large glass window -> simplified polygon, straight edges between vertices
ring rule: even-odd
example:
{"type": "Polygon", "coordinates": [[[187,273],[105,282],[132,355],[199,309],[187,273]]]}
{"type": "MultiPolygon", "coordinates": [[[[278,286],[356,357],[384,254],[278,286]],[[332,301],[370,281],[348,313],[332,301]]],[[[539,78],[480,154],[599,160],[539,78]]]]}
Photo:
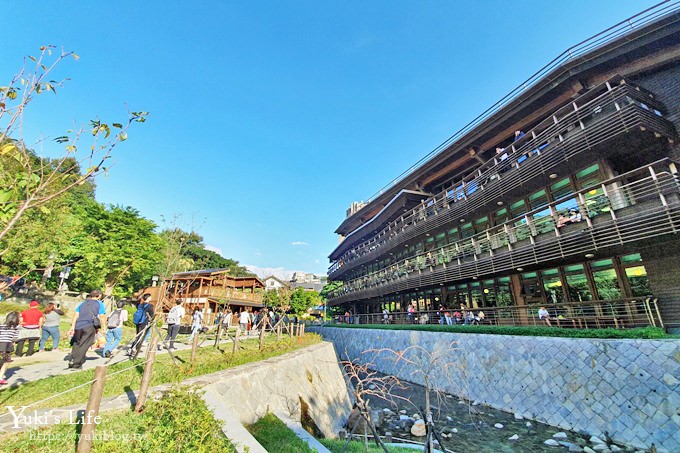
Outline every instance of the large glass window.
{"type": "Polygon", "coordinates": [[[520,200],[516,202],[511,204],[509,208],[510,208],[510,214],[511,218],[515,218],[520,216],[526,213],[527,212],[526,205],[524,200],[520,200]]]}
{"type": "Polygon", "coordinates": [[[495,287],[493,278],[490,280],[484,280],[482,283],[483,287],[482,291],[484,295],[485,307],[497,307],[497,300],[495,287]]]}
{"type": "Polygon", "coordinates": [[[592,300],[592,293],[590,289],[585,271],[584,265],[578,264],[579,265],[566,266],[564,268],[569,298],[572,301],[585,301],[592,300]]]}
{"type": "Polygon", "coordinates": [[[470,284],[470,291],[472,306],[471,308],[478,308],[483,306],[481,286],[479,282],[474,282],[470,284]]]}
{"type": "Polygon", "coordinates": [[[510,287],[510,277],[503,277],[497,279],[497,302],[498,306],[508,306],[512,305],[512,295],[510,287]]]}
{"type": "Polygon", "coordinates": [[[503,208],[499,210],[494,214],[494,224],[496,225],[500,225],[509,220],[509,217],[507,208],[503,208]]]}
{"type": "Polygon", "coordinates": [[[460,239],[459,232],[458,228],[453,228],[448,231],[448,236],[449,244],[454,243],[460,239]]]}
{"type": "Polygon", "coordinates": [[[564,302],[564,297],[563,286],[559,271],[558,269],[549,269],[541,272],[547,302],[555,304],[564,302]]]}
{"type": "Polygon", "coordinates": [[[622,297],[622,293],[617,275],[613,265],[613,260],[609,259],[604,260],[594,261],[590,263],[594,281],[599,299],[608,300],[620,299],[622,297]]]}
{"type": "Polygon", "coordinates": [[[550,190],[553,200],[557,200],[561,198],[569,195],[573,193],[569,178],[565,178],[559,181],[558,181],[550,186],[550,190]]]}
{"type": "Polygon", "coordinates": [[[468,222],[461,227],[462,238],[466,238],[470,237],[474,235],[474,231],[473,226],[471,222],[468,222]]]}
{"type": "Polygon", "coordinates": [[[534,303],[542,301],[542,292],[537,272],[530,272],[521,274],[522,280],[522,292],[526,298],[527,302],[534,303]]]}
{"type": "Polygon", "coordinates": [[[485,231],[488,228],[489,224],[488,217],[486,216],[476,220],[474,223],[474,229],[476,233],[480,233],[485,231]]]}
{"type": "Polygon", "coordinates": [[[640,254],[632,254],[630,255],[622,256],[621,260],[631,291],[631,295],[634,297],[639,297],[646,296],[651,294],[651,290],[646,270],[642,262],[640,254]]]}
{"type": "Polygon", "coordinates": [[[470,305],[470,301],[468,291],[467,284],[460,284],[456,286],[457,294],[457,303],[459,306],[463,304],[467,307],[471,306],[470,305]]]}

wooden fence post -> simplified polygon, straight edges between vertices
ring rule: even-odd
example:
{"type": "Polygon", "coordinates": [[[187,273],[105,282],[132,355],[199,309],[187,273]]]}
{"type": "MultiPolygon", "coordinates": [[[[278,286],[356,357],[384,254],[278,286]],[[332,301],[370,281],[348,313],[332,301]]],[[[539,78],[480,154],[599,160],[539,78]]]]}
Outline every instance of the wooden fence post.
{"type": "Polygon", "coordinates": [[[98,422],[98,414],[106,379],[107,366],[103,365],[98,365],[95,370],[94,381],[92,385],[84,416],[82,420],[82,427],[76,451],[78,453],[89,453],[91,450],[95,428],[98,422]]]}
{"type": "Polygon", "coordinates": [[[241,329],[240,327],[241,326],[237,327],[235,335],[233,342],[233,346],[232,355],[233,356],[236,354],[238,347],[239,338],[241,329]]]}
{"type": "Polygon", "coordinates": [[[282,326],[280,322],[277,325],[277,342],[279,342],[281,338],[282,328],[282,326]]]}
{"type": "Polygon", "coordinates": [[[294,334],[294,326],[295,326],[292,322],[288,324],[289,330],[289,332],[290,338],[293,338],[294,334]]]}
{"type": "Polygon", "coordinates": [[[221,320],[220,323],[218,325],[214,347],[218,347],[221,338],[222,330],[222,325],[221,320]]]}
{"type": "Polygon", "coordinates": [[[190,362],[194,362],[199,341],[200,329],[194,336],[192,344],[192,348],[190,358],[190,362]]]}
{"type": "Polygon", "coordinates": [[[146,401],[156,355],[158,340],[159,340],[158,336],[153,336],[148,351],[141,381],[140,388],[135,407],[135,412],[141,412],[146,401]]]}
{"type": "Polygon", "coordinates": [[[260,352],[263,349],[265,332],[266,320],[267,319],[263,319],[260,325],[259,340],[259,348],[260,352]]]}

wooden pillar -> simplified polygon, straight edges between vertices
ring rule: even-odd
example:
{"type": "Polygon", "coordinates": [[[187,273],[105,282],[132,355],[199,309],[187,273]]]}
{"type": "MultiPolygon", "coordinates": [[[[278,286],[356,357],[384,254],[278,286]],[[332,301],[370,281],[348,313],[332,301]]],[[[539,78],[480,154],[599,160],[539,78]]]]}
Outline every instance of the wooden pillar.
{"type": "Polygon", "coordinates": [[[240,335],[240,327],[241,326],[237,327],[235,335],[233,342],[232,356],[236,354],[238,348],[238,344],[240,335]]]}
{"type": "Polygon", "coordinates": [[[155,361],[156,354],[159,337],[154,335],[150,343],[146,357],[146,361],[140,386],[140,388],[135,407],[135,412],[141,412],[146,401],[152,375],[153,368],[155,361]]]}
{"type": "Polygon", "coordinates": [[[193,338],[191,354],[190,358],[190,362],[194,362],[198,345],[199,340],[200,330],[196,333],[193,338]]]}
{"type": "Polygon", "coordinates": [[[91,451],[94,432],[99,419],[98,414],[106,379],[107,366],[98,365],[95,370],[94,381],[92,385],[84,416],[82,422],[82,427],[76,452],[79,453],[88,453],[91,451]]]}

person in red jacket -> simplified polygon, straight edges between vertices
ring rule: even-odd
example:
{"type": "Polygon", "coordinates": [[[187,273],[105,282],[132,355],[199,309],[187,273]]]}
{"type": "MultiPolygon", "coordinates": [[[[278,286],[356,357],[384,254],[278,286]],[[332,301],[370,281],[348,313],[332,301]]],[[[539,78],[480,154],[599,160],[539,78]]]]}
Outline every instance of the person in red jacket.
{"type": "Polygon", "coordinates": [[[38,309],[39,305],[38,301],[32,300],[29,304],[29,308],[21,313],[21,328],[19,332],[19,338],[16,344],[16,354],[18,357],[22,357],[25,342],[28,341],[28,349],[26,355],[31,356],[34,352],[35,346],[41,335],[41,328],[44,322],[44,314],[38,309]]]}

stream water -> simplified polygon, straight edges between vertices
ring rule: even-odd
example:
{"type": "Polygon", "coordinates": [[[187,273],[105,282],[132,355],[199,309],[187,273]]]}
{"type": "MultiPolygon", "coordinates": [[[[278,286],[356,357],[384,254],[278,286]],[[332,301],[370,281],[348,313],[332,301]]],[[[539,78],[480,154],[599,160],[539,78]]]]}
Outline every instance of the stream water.
{"type": "MultiPolygon", "coordinates": [[[[524,419],[519,420],[512,414],[466,401],[450,395],[444,395],[439,399],[431,394],[434,420],[436,431],[450,437],[442,438],[443,447],[457,453],[476,452],[535,452],[582,451],[583,446],[595,447],[589,440],[590,436],[560,429],[541,423],[524,419]],[[563,444],[558,446],[549,446],[544,443],[548,438],[563,444]],[[552,437],[559,432],[567,435],[556,438],[552,437]],[[514,435],[518,436],[516,440],[509,440],[514,435]]],[[[425,388],[419,385],[403,382],[409,388],[393,391],[395,394],[407,397],[412,402],[396,401],[397,405],[376,397],[369,398],[371,410],[380,410],[382,422],[378,428],[380,436],[390,431],[393,437],[423,442],[425,438],[411,435],[410,427],[413,423],[404,417],[417,418],[417,407],[425,407],[425,388]]],[[[619,451],[616,446],[611,447],[602,451],[619,451]]]]}

